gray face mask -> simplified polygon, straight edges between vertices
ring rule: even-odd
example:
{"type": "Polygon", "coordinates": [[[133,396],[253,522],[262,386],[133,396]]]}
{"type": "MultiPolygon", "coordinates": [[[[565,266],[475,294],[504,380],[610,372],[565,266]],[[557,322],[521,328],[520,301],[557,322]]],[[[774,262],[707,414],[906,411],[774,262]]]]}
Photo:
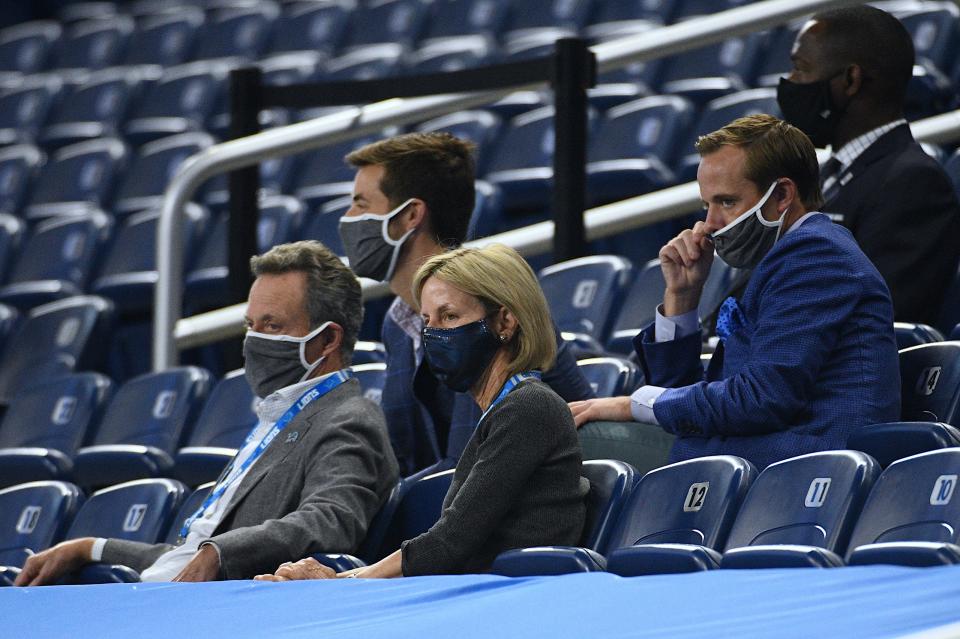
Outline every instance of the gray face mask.
{"type": "Polygon", "coordinates": [[[282,388],[295,384],[308,378],[324,360],[323,355],[312,363],[307,361],[305,351],[307,343],[318,335],[330,325],[329,320],[303,337],[267,334],[247,330],[243,348],[245,363],[245,376],[251,388],[257,396],[263,398],[282,388]]]}
{"type": "Polygon", "coordinates": [[[785,213],[776,221],[770,222],[763,217],[761,210],[772,194],[778,182],[774,182],[757,204],[724,227],[711,235],[717,255],[732,267],[751,269],[757,266],[779,237],[785,213]]]}
{"type": "Polygon", "coordinates": [[[411,229],[397,240],[391,239],[388,232],[389,221],[415,200],[411,198],[386,214],[367,213],[357,216],[341,217],[338,229],[351,268],[357,276],[387,282],[393,277],[400,251],[405,241],[417,229],[411,229]]]}

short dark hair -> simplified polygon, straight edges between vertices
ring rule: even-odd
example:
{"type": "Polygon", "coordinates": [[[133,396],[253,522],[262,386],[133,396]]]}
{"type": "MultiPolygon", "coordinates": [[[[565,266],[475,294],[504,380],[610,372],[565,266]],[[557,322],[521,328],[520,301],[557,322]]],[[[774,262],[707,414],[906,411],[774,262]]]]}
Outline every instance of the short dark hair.
{"type": "Polygon", "coordinates": [[[383,166],[384,172],[379,188],[387,198],[392,208],[410,198],[418,198],[425,202],[429,211],[428,223],[437,243],[449,247],[459,246],[465,240],[475,202],[475,166],[472,152],[475,145],[445,132],[403,134],[369,144],[349,153],[344,160],[356,168],[375,165],[383,166]]]}
{"type": "Polygon", "coordinates": [[[900,105],[904,102],[908,83],[911,79],[915,56],[914,46],[910,34],[899,20],[889,13],[868,5],[859,5],[823,11],[814,15],[812,19],[822,23],[825,27],[821,35],[821,43],[825,48],[825,56],[839,65],[857,64],[864,70],[870,81],[876,85],[878,98],[900,105]]]}
{"type": "Polygon", "coordinates": [[[744,149],[746,156],[744,168],[745,177],[756,185],[762,193],[776,178],[787,177],[795,183],[800,200],[808,211],[816,211],[823,205],[823,198],[819,184],[819,169],[815,150],[809,138],[797,128],[782,120],[768,114],[756,114],[737,119],[718,130],[698,138],[696,147],[701,156],[712,153],[725,146],[735,146],[744,149]]]}
{"type": "Polygon", "coordinates": [[[345,366],[350,364],[363,317],[363,308],[360,284],[353,272],[331,251],[319,241],[307,240],[274,246],[263,255],[250,257],[251,271],[256,278],[267,273],[275,275],[291,272],[302,272],[306,275],[305,305],[311,331],[327,321],[334,322],[342,327],[344,333],[341,345],[341,357],[345,366]]]}

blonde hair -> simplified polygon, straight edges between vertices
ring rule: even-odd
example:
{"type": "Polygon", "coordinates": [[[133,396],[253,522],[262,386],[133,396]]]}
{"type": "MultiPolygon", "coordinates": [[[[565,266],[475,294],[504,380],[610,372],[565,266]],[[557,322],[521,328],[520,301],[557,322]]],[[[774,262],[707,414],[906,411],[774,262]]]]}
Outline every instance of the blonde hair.
{"type": "Polygon", "coordinates": [[[762,193],[776,178],[789,177],[796,185],[800,200],[808,211],[818,210],[824,204],[819,182],[819,169],[814,146],[803,132],[786,122],[768,114],[755,114],[736,119],[720,129],[697,138],[695,146],[701,156],[715,152],[725,146],[734,146],[742,148],[746,154],[743,176],[754,183],[762,193]]]}
{"type": "Polygon", "coordinates": [[[534,272],[519,253],[504,245],[494,244],[481,248],[462,248],[431,257],[420,267],[414,277],[412,291],[417,304],[421,305],[421,293],[427,279],[435,277],[478,299],[489,313],[505,307],[516,319],[519,326],[516,333],[506,346],[511,349],[512,360],[507,365],[509,375],[533,369],[545,371],[553,366],[556,354],[556,339],[548,305],[534,272]]]}

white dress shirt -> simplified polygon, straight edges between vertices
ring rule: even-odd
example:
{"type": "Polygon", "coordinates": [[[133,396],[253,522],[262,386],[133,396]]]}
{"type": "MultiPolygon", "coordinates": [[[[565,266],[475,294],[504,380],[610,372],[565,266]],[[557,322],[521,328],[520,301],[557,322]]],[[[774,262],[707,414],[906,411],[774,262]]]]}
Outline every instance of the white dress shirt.
{"type": "MultiPolygon", "coordinates": [[[[222,520],[231,501],[246,475],[255,464],[242,468],[242,462],[234,464],[228,475],[220,480],[214,490],[224,484],[229,484],[223,494],[207,508],[203,515],[193,521],[182,544],[165,553],[141,573],[141,581],[163,582],[170,581],[183,569],[206,541],[216,549],[216,544],[208,542],[214,531],[222,520]]],[[[280,389],[258,402],[255,411],[259,420],[248,443],[239,451],[233,460],[245,460],[253,452],[279,419],[305,392],[325,379],[329,374],[306,380],[280,389]]],[[[91,561],[100,561],[106,539],[95,540],[91,555],[91,561]]]]}

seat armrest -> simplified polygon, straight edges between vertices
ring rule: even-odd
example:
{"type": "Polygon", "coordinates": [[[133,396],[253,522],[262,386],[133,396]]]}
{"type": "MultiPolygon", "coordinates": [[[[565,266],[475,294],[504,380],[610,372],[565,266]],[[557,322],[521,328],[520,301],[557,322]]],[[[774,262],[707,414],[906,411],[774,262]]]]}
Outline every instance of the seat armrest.
{"type": "Polygon", "coordinates": [[[319,553],[311,556],[319,562],[319,563],[332,569],[338,573],[358,568],[365,567],[367,564],[362,560],[352,555],[346,554],[331,554],[319,553]]]}
{"type": "Polygon", "coordinates": [[[626,577],[647,575],[697,572],[715,569],[719,566],[721,555],[715,550],[702,546],[690,544],[643,544],[616,549],[608,556],[607,571],[626,577]]]}
{"type": "Polygon", "coordinates": [[[863,545],[853,549],[848,555],[847,565],[861,565],[888,564],[915,567],[924,567],[960,564],[960,546],[951,543],[935,542],[889,542],[863,545]]]}
{"type": "Polygon", "coordinates": [[[844,562],[836,553],[820,547],[799,545],[761,545],[744,547],[732,549],[723,554],[720,567],[726,569],[730,568],[737,569],[744,568],[748,569],[767,568],[794,568],[807,567],[826,568],[843,566],[844,562]]]}
{"type": "Polygon", "coordinates": [[[516,577],[525,576],[542,576],[605,571],[606,561],[600,554],[587,548],[577,547],[549,546],[510,550],[500,554],[495,560],[490,571],[494,574],[516,577]]]}

